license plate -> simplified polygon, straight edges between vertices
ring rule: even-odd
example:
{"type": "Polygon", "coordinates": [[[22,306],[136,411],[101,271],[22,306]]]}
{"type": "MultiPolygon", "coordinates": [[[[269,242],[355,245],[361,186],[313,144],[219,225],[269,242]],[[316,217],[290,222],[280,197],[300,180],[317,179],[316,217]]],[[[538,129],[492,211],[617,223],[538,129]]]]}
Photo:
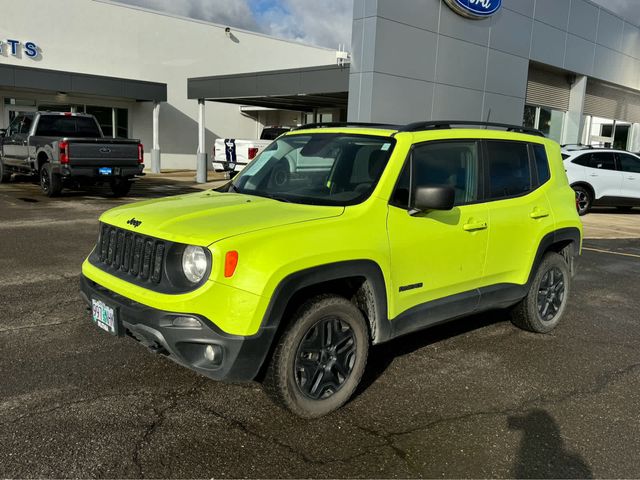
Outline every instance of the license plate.
{"type": "Polygon", "coordinates": [[[99,172],[100,175],[112,175],[112,168],[110,167],[100,167],[98,172],[99,172]]]}
{"type": "Polygon", "coordinates": [[[107,305],[102,300],[92,299],[92,318],[94,322],[100,328],[113,335],[117,335],[117,325],[116,316],[114,308],[107,305]]]}
{"type": "Polygon", "coordinates": [[[229,163],[228,165],[230,170],[233,170],[231,171],[235,170],[236,164],[234,163],[229,163]]]}

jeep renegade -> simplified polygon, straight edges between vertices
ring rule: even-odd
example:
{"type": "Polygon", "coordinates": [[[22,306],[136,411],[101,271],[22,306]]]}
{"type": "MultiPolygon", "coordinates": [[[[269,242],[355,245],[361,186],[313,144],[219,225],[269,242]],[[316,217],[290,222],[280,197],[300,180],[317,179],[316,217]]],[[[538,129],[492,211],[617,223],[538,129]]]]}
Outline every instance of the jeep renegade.
{"type": "Polygon", "coordinates": [[[101,215],[97,245],[84,263],[81,288],[96,325],[113,335],[132,337],[152,350],[215,380],[240,381],[261,380],[273,399],[303,418],[319,417],[341,407],[352,395],[364,373],[369,347],[429,326],[491,309],[509,309],[514,325],[533,332],[546,333],[555,328],[566,310],[575,261],[581,250],[582,228],[557,144],[532,129],[506,125],[451,122],[423,122],[402,127],[354,124],[309,125],[279,137],[232,181],[219,189],[120,206],[101,215]]]}

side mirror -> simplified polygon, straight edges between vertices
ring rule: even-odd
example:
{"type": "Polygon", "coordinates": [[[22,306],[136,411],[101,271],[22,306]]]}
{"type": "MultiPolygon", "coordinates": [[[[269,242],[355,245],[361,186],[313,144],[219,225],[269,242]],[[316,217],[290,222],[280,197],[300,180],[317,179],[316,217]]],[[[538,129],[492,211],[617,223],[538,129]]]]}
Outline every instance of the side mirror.
{"type": "Polygon", "coordinates": [[[455,199],[455,191],[452,187],[444,186],[423,186],[416,189],[412,205],[409,213],[412,215],[429,210],[435,210],[448,211],[454,209],[455,199]]]}

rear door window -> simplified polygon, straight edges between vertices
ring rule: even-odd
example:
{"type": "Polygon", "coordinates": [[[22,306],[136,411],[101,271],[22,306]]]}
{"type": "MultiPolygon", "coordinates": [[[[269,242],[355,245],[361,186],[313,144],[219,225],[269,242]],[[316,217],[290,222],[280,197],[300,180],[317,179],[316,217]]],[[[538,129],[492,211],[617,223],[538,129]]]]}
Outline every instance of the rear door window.
{"type": "Polygon", "coordinates": [[[498,199],[519,196],[529,193],[532,189],[532,179],[528,148],[526,143],[505,141],[487,141],[487,161],[489,185],[488,194],[489,199],[498,199]]]}
{"type": "Polygon", "coordinates": [[[592,152],[580,156],[573,161],[573,163],[590,168],[609,170],[616,170],[615,160],[615,156],[613,152],[592,152]]]}
{"type": "Polygon", "coordinates": [[[626,154],[618,154],[618,158],[620,163],[620,167],[622,171],[632,173],[640,173],[640,159],[632,155],[626,154]]]}

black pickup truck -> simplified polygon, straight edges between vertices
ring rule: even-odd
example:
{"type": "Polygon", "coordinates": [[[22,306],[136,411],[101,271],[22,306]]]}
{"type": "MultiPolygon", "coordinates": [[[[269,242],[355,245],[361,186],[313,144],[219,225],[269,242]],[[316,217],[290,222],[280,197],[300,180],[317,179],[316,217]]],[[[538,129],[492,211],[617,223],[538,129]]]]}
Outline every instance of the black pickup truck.
{"type": "Polygon", "coordinates": [[[66,112],[39,112],[19,114],[5,131],[0,128],[0,183],[9,182],[13,173],[34,174],[39,175],[41,188],[46,195],[51,197],[59,195],[63,187],[71,188],[81,186],[108,183],[115,196],[123,196],[129,193],[133,179],[141,175],[144,168],[143,161],[143,145],[137,140],[109,138],[104,136],[98,122],[92,115],[66,112]]]}

